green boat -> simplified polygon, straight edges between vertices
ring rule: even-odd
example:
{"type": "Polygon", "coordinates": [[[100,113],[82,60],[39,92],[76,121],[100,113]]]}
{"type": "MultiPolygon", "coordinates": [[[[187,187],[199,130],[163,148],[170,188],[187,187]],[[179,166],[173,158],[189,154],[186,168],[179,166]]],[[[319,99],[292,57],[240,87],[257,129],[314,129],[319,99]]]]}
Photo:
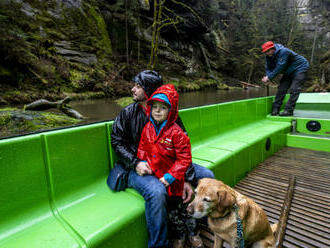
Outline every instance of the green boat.
{"type": "MultiPolygon", "coordinates": [[[[110,169],[116,160],[116,156],[110,145],[110,136],[112,121],[110,121],[8,138],[0,139],[0,248],[66,248],[82,247],[143,248],[147,247],[147,235],[144,211],[144,199],[135,191],[130,189],[120,192],[113,192],[107,187],[106,180],[110,169]]],[[[294,116],[290,117],[269,116],[274,97],[257,98],[180,110],[180,115],[191,138],[193,161],[212,170],[217,178],[253,199],[264,208],[271,222],[278,221],[287,190],[289,175],[296,175],[296,184],[282,247],[330,247],[330,190],[329,186],[330,172],[330,93],[300,94],[294,116]]],[[[212,235],[206,227],[201,233],[206,247],[212,247],[212,235]]]]}

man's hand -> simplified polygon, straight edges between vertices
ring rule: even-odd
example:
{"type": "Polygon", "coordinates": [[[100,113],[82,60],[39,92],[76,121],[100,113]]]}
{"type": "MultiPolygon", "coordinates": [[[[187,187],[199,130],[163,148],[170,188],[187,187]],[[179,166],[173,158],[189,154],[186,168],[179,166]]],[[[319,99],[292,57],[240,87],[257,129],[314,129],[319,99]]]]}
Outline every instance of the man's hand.
{"type": "Polygon", "coordinates": [[[169,183],[163,178],[165,177],[163,177],[159,179],[161,183],[162,182],[163,183],[165,187],[169,186],[169,183]]]}
{"type": "Polygon", "coordinates": [[[191,201],[193,193],[192,187],[190,183],[186,182],[184,182],[184,186],[182,198],[183,199],[183,203],[187,203],[191,201]]]}
{"type": "Polygon", "coordinates": [[[137,164],[136,169],[136,171],[138,175],[143,176],[143,175],[150,174],[151,176],[152,172],[152,171],[147,162],[143,161],[141,161],[137,164]]]}
{"type": "Polygon", "coordinates": [[[268,77],[269,76],[264,76],[262,79],[263,84],[264,83],[268,83],[270,81],[268,77]]]}

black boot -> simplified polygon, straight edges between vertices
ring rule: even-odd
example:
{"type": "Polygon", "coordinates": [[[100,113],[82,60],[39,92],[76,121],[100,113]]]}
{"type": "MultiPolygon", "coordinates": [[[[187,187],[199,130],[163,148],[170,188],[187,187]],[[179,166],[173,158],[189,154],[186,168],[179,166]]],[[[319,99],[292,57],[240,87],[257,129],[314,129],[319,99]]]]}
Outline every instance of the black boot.
{"type": "Polygon", "coordinates": [[[271,115],[274,116],[278,115],[279,114],[279,110],[275,108],[272,110],[272,111],[271,115]]]}
{"type": "Polygon", "coordinates": [[[281,116],[293,116],[293,111],[289,110],[285,110],[282,112],[278,114],[281,116]]]}

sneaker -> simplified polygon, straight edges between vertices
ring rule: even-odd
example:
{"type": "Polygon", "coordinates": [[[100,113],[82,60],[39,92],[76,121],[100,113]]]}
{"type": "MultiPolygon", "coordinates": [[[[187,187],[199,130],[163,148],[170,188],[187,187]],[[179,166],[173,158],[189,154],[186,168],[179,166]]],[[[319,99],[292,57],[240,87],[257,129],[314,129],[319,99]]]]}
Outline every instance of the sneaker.
{"type": "Polygon", "coordinates": [[[175,239],[173,242],[173,248],[184,248],[185,243],[185,239],[175,239]]]}
{"type": "Polygon", "coordinates": [[[281,116],[293,116],[293,111],[284,110],[284,111],[279,114],[281,116]]]}
{"type": "Polygon", "coordinates": [[[203,242],[200,236],[198,234],[194,236],[189,236],[189,240],[191,244],[191,247],[194,248],[204,248],[203,242]]]}

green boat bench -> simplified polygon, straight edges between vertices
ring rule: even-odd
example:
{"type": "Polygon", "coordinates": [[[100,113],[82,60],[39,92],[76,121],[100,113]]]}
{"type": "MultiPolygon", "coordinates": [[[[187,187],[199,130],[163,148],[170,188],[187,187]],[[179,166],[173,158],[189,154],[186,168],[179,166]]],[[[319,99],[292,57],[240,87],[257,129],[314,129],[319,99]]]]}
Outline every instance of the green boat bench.
{"type": "Polygon", "coordinates": [[[193,162],[208,167],[215,173],[216,178],[220,179],[232,187],[241,180],[251,170],[261,162],[276,152],[286,144],[286,135],[291,129],[291,124],[289,121],[283,122],[267,120],[267,115],[271,112],[272,97],[260,98],[200,107],[192,109],[182,110],[180,114],[187,129],[189,137],[191,137],[193,162]]]}
{"type": "MultiPolygon", "coordinates": [[[[15,248],[30,247],[37,248],[94,247],[145,248],[147,244],[147,235],[144,211],[144,199],[132,189],[128,189],[123,192],[111,192],[106,183],[106,178],[117,157],[110,146],[110,135],[112,122],[99,123],[0,140],[0,248],[15,248]]],[[[286,135],[290,130],[290,121],[278,121],[267,118],[270,111],[273,97],[266,97],[181,110],[180,115],[188,132],[192,145],[193,162],[210,168],[215,173],[216,177],[233,186],[254,167],[286,144],[286,135]]]]}

